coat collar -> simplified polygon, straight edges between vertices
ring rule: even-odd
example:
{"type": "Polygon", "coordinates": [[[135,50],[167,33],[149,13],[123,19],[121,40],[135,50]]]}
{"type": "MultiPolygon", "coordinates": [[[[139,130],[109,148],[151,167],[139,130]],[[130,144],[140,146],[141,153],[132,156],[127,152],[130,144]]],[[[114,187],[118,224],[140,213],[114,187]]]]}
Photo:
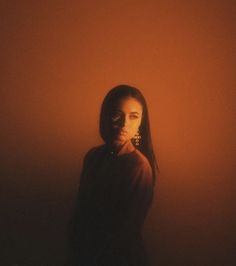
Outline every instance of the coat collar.
{"type": "Polygon", "coordinates": [[[126,141],[121,147],[120,146],[118,150],[111,147],[112,146],[108,147],[109,154],[119,156],[133,152],[136,148],[134,146],[131,141],[132,140],[130,140],[126,141]]]}

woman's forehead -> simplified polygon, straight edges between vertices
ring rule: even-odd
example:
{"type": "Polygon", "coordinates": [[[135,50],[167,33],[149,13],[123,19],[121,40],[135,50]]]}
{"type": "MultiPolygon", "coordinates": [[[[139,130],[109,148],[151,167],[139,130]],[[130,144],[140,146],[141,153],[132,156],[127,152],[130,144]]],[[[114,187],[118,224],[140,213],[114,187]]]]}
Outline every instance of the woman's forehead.
{"type": "Polygon", "coordinates": [[[142,107],[141,103],[136,99],[133,97],[124,97],[126,98],[121,98],[117,103],[115,107],[116,111],[117,110],[128,112],[135,112],[142,113],[143,108],[142,107]]]}

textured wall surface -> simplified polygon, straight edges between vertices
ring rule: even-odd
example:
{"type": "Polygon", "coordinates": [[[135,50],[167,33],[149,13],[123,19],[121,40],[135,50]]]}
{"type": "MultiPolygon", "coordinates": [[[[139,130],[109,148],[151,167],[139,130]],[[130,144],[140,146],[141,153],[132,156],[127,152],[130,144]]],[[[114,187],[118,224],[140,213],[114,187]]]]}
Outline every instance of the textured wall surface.
{"type": "Polygon", "coordinates": [[[196,266],[228,266],[235,265],[233,261],[235,230],[234,198],[236,166],[235,113],[236,92],[235,59],[236,37],[235,1],[228,0],[222,1],[153,1],[83,1],[0,1],[1,30],[1,85],[0,90],[1,194],[0,209],[1,247],[0,266],[62,266],[65,258],[67,225],[74,205],[83,155],[90,147],[101,143],[98,131],[98,116],[102,99],[108,90],[117,84],[126,83],[136,86],[142,90],[148,102],[151,119],[153,141],[161,173],[156,188],[154,201],[144,227],[144,236],[147,249],[154,266],[173,266],[177,265],[196,266]]]}

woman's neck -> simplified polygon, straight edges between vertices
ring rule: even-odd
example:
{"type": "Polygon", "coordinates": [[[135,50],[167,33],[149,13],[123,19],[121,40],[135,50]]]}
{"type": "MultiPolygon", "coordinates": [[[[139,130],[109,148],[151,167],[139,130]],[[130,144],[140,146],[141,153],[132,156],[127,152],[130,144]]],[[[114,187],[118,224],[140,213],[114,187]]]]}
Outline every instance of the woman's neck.
{"type": "Polygon", "coordinates": [[[127,141],[123,142],[118,142],[112,141],[114,142],[108,143],[108,147],[109,146],[111,150],[115,151],[117,153],[120,151],[127,141]]]}

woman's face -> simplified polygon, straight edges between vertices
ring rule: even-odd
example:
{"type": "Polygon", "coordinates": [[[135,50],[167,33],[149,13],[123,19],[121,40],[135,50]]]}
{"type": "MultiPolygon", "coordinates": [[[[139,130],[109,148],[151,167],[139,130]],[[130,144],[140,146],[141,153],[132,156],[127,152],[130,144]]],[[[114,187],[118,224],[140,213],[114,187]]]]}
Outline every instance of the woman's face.
{"type": "Polygon", "coordinates": [[[120,100],[116,108],[112,114],[111,121],[112,125],[112,140],[113,144],[117,145],[121,145],[128,140],[132,139],[137,132],[141,123],[143,110],[142,106],[139,101],[132,97],[127,97],[120,100]]]}

